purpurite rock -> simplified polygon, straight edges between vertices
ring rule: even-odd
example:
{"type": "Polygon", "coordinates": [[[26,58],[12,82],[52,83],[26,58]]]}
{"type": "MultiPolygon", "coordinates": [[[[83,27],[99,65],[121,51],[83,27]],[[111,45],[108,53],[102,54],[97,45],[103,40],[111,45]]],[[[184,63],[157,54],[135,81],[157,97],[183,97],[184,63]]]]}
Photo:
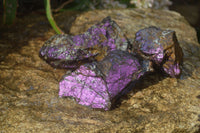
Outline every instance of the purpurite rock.
{"type": "Polygon", "coordinates": [[[175,34],[175,31],[169,30],[161,30],[160,28],[154,27],[150,27],[143,29],[139,30],[136,34],[135,40],[133,44],[133,53],[137,53],[144,58],[150,60],[160,69],[172,77],[175,77],[180,75],[181,71],[180,64],[181,66],[183,55],[182,50],[180,46],[179,45],[177,38],[175,34]]]}
{"type": "Polygon", "coordinates": [[[123,51],[116,50],[109,53],[103,60],[99,62],[95,62],[88,64],[80,66],[80,68],[68,75],[65,75],[63,79],[60,83],[59,97],[67,96],[74,97],[79,104],[89,106],[93,108],[100,108],[106,110],[110,109],[114,99],[119,96],[123,89],[125,89],[129,82],[133,81],[134,82],[151,69],[146,69],[149,67],[148,64],[149,61],[140,61],[135,57],[131,54],[123,51]]]}
{"type": "Polygon", "coordinates": [[[128,44],[126,36],[121,31],[119,27],[110,17],[106,17],[106,18],[102,20],[103,21],[99,23],[95,25],[94,25],[90,28],[84,33],[79,35],[74,36],[66,35],[68,34],[60,35],[56,35],[52,37],[47,41],[46,41],[44,45],[41,49],[40,52],[40,56],[45,60],[51,65],[54,67],[65,68],[76,68],[82,64],[91,60],[101,60],[111,51],[117,49],[124,51],[128,50],[128,44]]]}

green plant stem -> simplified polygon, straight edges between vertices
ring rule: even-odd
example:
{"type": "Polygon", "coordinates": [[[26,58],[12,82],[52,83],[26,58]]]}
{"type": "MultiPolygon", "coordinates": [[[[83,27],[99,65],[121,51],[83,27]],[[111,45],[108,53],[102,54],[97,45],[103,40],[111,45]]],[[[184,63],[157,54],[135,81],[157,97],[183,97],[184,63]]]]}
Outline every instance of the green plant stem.
{"type": "Polygon", "coordinates": [[[46,13],[48,20],[50,23],[53,29],[55,30],[57,34],[64,34],[64,32],[59,28],[54,20],[54,19],[51,12],[50,0],[45,0],[45,5],[46,13]]]}

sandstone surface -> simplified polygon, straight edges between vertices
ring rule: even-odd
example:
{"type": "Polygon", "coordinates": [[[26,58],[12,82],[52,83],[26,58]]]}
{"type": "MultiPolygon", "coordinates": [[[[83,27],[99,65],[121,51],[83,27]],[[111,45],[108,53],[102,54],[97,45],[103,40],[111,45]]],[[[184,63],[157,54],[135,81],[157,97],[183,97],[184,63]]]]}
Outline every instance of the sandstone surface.
{"type": "MultiPolygon", "coordinates": [[[[76,35],[84,32],[92,25],[100,21],[107,16],[111,16],[119,25],[124,31],[129,38],[134,38],[136,32],[140,29],[150,26],[156,26],[164,29],[168,29],[176,31],[177,37],[184,54],[182,72],[180,79],[171,78],[155,73],[143,78],[132,90],[129,94],[121,98],[115,108],[110,111],[95,110],[79,105],[71,99],[67,98],[59,98],[58,94],[59,88],[58,83],[67,70],[61,69],[55,69],[50,66],[39,57],[39,51],[46,40],[54,34],[50,27],[44,19],[45,24],[40,23],[41,19],[35,20],[29,20],[26,24],[17,22],[15,31],[21,31],[21,34],[7,31],[1,35],[6,38],[0,42],[8,43],[6,50],[18,47],[6,54],[1,54],[0,71],[0,131],[5,132],[143,132],[147,133],[156,132],[177,133],[175,132],[189,133],[199,132],[200,117],[200,46],[197,42],[195,30],[191,27],[181,15],[175,12],[147,9],[138,9],[134,10],[126,9],[121,10],[100,10],[90,11],[79,15],[73,23],[69,34],[76,35]]],[[[61,26],[64,26],[66,21],[69,17],[63,17],[64,13],[60,15],[61,26]]]]}

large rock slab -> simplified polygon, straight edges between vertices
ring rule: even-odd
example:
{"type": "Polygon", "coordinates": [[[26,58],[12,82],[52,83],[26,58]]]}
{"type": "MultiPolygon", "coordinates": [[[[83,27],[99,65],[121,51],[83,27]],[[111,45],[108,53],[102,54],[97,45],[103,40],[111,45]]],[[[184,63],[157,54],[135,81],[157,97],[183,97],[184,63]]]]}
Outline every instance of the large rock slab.
{"type": "MultiPolygon", "coordinates": [[[[109,111],[94,110],[77,104],[73,99],[67,98],[59,98],[58,94],[59,88],[58,83],[67,70],[54,69],[41,59],[39,57],[39,51],[45,40],[51,36],[54,32],[47,30],[48,26],[44,25],[40,27],[40,34],[33,37],[31,36],[38,33],[35,27],[39,22],[32,24],[32,29],[28,31],[30,38],[26,38],[27,33],[27,29],[21,29],[22,37],[13,41],[15,45],[24,42],[21,40],[26,40],[27,45],[20,47],[17,51],[9,53],[0,63],[0,130],[3,132],[89,132],[177,132],[198,132],[200,123],[200,62],[200,46],[197,42],[195,30],[188,24],[182,16],[175,12],[147,9],[143,9],[131,10],[126,9],[122,10],[97,10],[84,13],[77,17],[72,26],[70,32],[73,36],[85,32],[91,26],[109,15],[115,20],[124,31],[128,38],[134,39],[136,32],[140,29],[150,26],[156,26],[164,29],[168,29],[176,31],[177,37],[184,54],[183,63],[183,73],[179,79],[164,77],[158,73],[153,74],[143,78],[141,82],[137,83],[130,93],[119,100],[117,105],[113,110],[109,111]]],[[[63,18],[68,19],[68,16],[63,18]]],[[[17,33],[11,35],[17,35],[17,33]]]]}

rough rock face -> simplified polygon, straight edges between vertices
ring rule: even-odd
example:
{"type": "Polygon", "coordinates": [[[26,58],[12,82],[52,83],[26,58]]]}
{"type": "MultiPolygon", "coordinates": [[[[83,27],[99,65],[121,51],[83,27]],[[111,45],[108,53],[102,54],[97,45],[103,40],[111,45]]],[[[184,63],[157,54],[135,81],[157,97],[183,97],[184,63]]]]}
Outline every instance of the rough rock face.
{"type": "Polygon", "coordinates": [[[150,27],[148,28],[142,29],[137,32],[136,35],[135,39],[132,45],[133,53],[137,53],[144,58],[145,58],[152,61],[157,67],[172,77],[177,77],[180,75],[181,71],[180,66],[182,63],[182,59],[183,55],[181,47],[180,47],[176,36],[175,31],[169,30],[162,30],[158,28],[154,27],[150,27]]]}
{"type": "Polygon", "coordinates": [[[89,62],[89,60],[100,60],[104,58],[109,52],[117,49],[125,51],[128,49],[128,43],[126,37],[123,33],[119,27],[110,17],[106,17],[105,19],[89,28],[87,31],[82,34],[74,36],[66,35],[68,34],[60,35],[56,35],[52,37],[47,41],[45,43],[43,47],[41,48],[40,53],[41,57],[54,67],[65,68],[76,68],[80,65],[86,62],[89,62]]]}
{"type": "MultiPolygon", "coordinates": [[[[190,27],[183,17],[174,12],[143,9],[136,10],[110,10],[92,11],[84,13],[78,17],[71,28],[70,33],[76,35],[83,33],[90,27],[100,21],[107,16],[111,16],[117,23],[127,36],[129,38],[135,38],[135,33],[139,30],[151,26],[159,27],[162,29],[167,29],[176,31],[178,40],[183,51],[184,56],[183,61],[183,71],[180,79],[164,77],[158,73],[153,74],[143,78],[141,82],[137,83],[128,95],[122,98],[113,110],[104,112],[105,111],[95,110],[79,105],[71,99],[67,98],[59,98],[58,94],[59,90],[58,84],[66,70],[53,69],[39,57],[38,52],[46,40],[52,36],[52,32],[47,30],[44,25],[39,28],[40,32],[37,32],[40,20],[26,27],[34,27],[29,31],[23,27],[20,30],[23,38],[20,37],[10,42],[15,45],[20,44],[26,39],[27,34],[30,38],[26,42],[26,46],[21,46],[17,51],[10,53],[1,61],[0,68],[0,130],[3,132],[170,132],[189,132],[193,133],[198,132],[200,123],[199,119],[200,111],[200,47],[198,43],[194,29],[190,27]]],[[[17,36],[18,32],[11,34],[17,36]]],[[[3,33],[4,36],[9,37],[5,33],[3,33]]],[[[63,18],[68,19],[68,17],[63,18]]]]}

